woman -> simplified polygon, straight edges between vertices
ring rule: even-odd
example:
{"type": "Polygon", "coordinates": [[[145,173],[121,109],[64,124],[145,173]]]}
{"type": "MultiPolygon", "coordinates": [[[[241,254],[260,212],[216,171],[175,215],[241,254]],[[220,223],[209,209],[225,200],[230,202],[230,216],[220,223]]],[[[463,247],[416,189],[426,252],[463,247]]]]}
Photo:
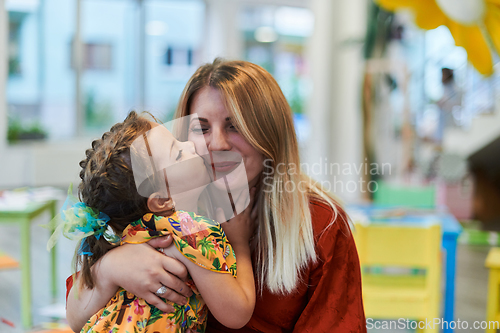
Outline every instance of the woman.
{"type": "MultiPolygon", "coordinates": [[[[254,210],[255,233],[251,244],[257,292],[257,301],[253,316],[242,332],[366,332],[361,293],[361,279],[358,257],[345,212],[331,196],[300,171],[298,147],[290,108],[279,86],[270,74],[257,65],[242,61],[227,62],[217,60],[199,68],[189,81],[182,95],[176,117],[191,115],[199,119],[199,128],[191,128],[187,137],[197,145],[206,145],[212,155],[222,151],[232,151],[241,155],[246,169],[249,187],[257,187],[254,210]]],[[[107,253],[94,271],[98,281],[95,294],[84,289],[75,297],[76,291],[71,290],[68,299],[67,318],[73,328],[79,327],[98,309],[104,306],[119,286],[140,297],[164,311],[172,311],[155,293],[163,284],[169,289],[160,296],[177,303],[185,302],[187,287],[181,280],[186,278],[185,267],[173,259],[164,257],[146,244],[139,250],[126,245],[107,253]]],[[[212,319],[209,322],[207,332],[232,332],[212,319]]],[[[232,168],[224,161],[211,162],[215,172],[232,168]]],[[[149,243],[154,247],[164,247],[168,240],[149,243]]]]}

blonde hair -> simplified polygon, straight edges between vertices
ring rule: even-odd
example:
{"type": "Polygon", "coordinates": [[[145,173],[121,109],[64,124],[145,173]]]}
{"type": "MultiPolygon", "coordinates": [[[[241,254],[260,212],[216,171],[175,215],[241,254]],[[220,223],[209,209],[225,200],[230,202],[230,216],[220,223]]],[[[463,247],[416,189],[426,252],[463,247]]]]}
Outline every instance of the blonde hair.
{"type": "Polygon", "coordinates": [[[250,144],[266,157],[266,165],[272,172],[267,172],[266,187],[260,186],[260,193],[256,193],[258,209],[258,225],[254,243],[257,261],[255,266],[260,290],[265,286],[273,293],[291,293],[300,281],[300,273],[309,263],[317,261],[309,201],[313,198],[325,203],[334,211],[329,227],[338,217],[337,203],[330,194],[326,192],[300,170],[300,160],[291,109],[275,79],[260,66],[244,61],[224,61],[217,58],[213,63],[201,66],[193,75],[184,89],[176,114],[176,118],[189,115],[191,104],[197,92],[204,87],[212,87],[219,91],[233,120],[233,124],[250,144]],[[300,190],[290,191],[283,190],[283,183],[305,184],[300,190]],[[293,166],[299,172],[274,172],[278,165],[293,166]]]}

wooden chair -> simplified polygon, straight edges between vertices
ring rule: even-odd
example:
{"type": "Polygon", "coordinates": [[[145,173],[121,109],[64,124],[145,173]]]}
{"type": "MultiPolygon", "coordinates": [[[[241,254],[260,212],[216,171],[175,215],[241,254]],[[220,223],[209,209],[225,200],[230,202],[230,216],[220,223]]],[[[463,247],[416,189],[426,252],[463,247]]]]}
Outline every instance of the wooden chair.
{"type": "Polygon", "coordinates": [[[486,267],[489,268],[489,273],[488,294],[487,303],[486,320],[489,326],[485,331],[487,333],[496,333],[497,331],[498,325],[500,325],[500,248],[496,247],[491,248],[486,259],[485,264],[486,267]]]}
{"type": "MultiPolygon", "coordinates": [[[[356,224],[354,234],[361,264],[362,274],[363,299],[366,317],[376,319],[395,319],[404,318],[420,321],[432,321],[436,318],[440,318],[441,250],[441,232],[439,224],[426,227],[400,226],[374,223],[367,225],[356,224]]],[[[422,330],[427,333],[435,332],[439,329],[437,324],[433,329],[422,330]]]]}

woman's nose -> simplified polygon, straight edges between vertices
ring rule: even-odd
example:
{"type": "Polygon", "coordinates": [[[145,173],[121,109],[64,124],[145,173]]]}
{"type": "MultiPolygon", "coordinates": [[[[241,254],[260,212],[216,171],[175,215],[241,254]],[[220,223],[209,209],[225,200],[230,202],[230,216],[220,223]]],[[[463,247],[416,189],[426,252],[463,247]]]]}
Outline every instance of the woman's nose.
{"type": "Polygon", "coordinates": [[[222,151],[229,150],[231,149],[231,145],[226,132],[222,130],[213,130],[208,142],[207,143],[209,150],[216,151],[222,151]]]}

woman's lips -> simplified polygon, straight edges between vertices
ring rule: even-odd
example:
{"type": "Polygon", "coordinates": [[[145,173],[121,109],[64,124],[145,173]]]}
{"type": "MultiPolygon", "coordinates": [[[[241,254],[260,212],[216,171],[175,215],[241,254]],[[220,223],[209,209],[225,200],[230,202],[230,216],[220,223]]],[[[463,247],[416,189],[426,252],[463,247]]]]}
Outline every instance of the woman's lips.
{"type": "Polygon", "coordinates": [[[240,163],[241,162],[218,162],[212,164],[212,169],[216,172],[227,172],[231,171],[237,167],[240,163]]]}

